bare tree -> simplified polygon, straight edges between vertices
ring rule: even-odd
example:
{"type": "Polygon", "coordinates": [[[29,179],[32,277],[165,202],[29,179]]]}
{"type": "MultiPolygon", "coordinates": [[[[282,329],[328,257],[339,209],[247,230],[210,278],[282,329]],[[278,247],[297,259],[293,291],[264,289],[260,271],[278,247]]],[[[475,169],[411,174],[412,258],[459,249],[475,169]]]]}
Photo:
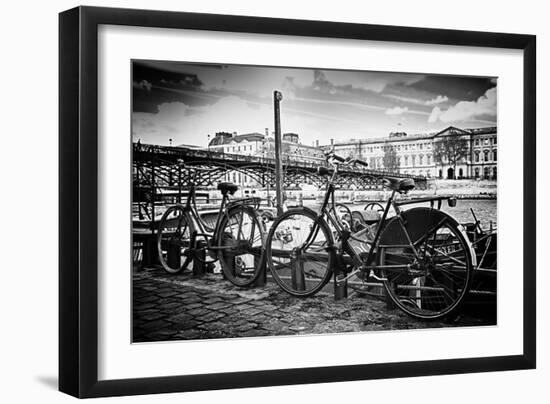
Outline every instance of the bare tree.
{"type": "Polygon", "coordinates": [[[458,163],[468,155],[468,140],[460,136],[444,136],[441,140],[437,140],[434,144],[434,153],[433,151],[434,161],[442,165],[447,164],[453,167],[453,179],[456,178],[456,167],[458,163]]]}
{"type": "Polygon", "coordinates": [[[384,147],[383,165],[385,170],[397,172],[399,169],[400,164],[394,146],[390,144],[386,144],[384,147]]]}

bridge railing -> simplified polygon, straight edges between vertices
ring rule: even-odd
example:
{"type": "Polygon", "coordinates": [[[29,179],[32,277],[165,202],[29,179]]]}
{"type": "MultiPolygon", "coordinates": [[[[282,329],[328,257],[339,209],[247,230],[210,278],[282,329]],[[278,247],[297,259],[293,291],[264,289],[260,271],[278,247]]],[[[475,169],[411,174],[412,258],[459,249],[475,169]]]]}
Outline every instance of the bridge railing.
{"type": "MultiPolygon", "coordinates": [[[[155,154],[159,158],[171,159],[175,161],[180,160],[187,162],[210,164],[214,165],[221,162],[228,163],[239,163],[255,164],[267,167],[275,167],[275,159],[269,157],[249,155],[225,153],[224,151],[216,151],[205,149],[196,149],[185,147],[163,146],[146,144],[134,143],[134,156],[138,157],[143,154],[147,155],[151,153],[155,154]]],[[[422,183],[426,182],[427,177],[423,176],[396,172],[384,170],[378,170],[361,167],[354,167],[354,169],[345,169],[340,172],[345,175],[351,173],[369,176],[373,178],[383,178],[387,177],[406,178],[411,178],[418,182],[422,183]]],[[[317,167],[325,163],[325,159],[319,159],[315,162],[305,162],[288,156],[283,158],[283,164],[286,168],[311,170],[315,171],[317,167]]]]}

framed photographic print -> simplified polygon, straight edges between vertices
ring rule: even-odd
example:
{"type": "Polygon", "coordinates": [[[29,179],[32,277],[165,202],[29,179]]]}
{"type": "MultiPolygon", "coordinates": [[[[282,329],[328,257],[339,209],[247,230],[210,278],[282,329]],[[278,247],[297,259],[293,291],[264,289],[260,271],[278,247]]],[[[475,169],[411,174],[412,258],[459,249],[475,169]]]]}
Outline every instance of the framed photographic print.
{"type": "Polygon", "coordinates": [[[191,13],[80,7],[60,13],[60,390],[79,398],[535,368],[535,36],[191,13]]]}

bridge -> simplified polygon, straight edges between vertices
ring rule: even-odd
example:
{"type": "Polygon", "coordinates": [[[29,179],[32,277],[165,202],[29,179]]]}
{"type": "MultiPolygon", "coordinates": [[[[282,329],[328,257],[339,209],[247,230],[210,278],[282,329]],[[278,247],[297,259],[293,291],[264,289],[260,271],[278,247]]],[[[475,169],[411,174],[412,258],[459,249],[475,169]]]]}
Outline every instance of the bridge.
{"type": "MultiPolygon", "coordinates": [[[[240,172],[255,180],[262,187],[275,187],[275,158],[251,156],[184,147],[161,146],[148,144],[133,143],[133,176],[134,190],[157,188],[182,192],[191,182],[200,187],[208,187],[222,180],[228,172],[240,172]]],[[[336,183],[337,189],[376,190],[382,188],[381,180],[386,177],[403,178],[413,178],[418,188],[423,189],[427,187],[426,177],[379,170],[373,170],[360,167],[346,167],[340,171],[336,183]]],[[[284,187],[295,187],[300,184],[309,183],[321,187],[327,180],[317,174],[318,163],[302,161],[290,156],[283,156],[284,187]]]]}

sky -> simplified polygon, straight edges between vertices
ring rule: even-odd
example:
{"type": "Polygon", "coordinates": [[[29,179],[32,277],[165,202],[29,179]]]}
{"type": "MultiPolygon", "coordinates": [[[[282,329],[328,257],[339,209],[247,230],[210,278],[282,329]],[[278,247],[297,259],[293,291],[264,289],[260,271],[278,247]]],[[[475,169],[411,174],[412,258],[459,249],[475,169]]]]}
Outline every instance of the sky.
{"type": "Polygon", "coordinates": [[[318,140],[320,144],[329,144],[332,138],[335,142],[388,136],[390,132],[424,133],[438,131],[451,125],[461,128],[496,126],[497,104],[497,78],[406,73],[289,68],[235,65],[197,64],[181,62],[134,61],[132,68],[133,109],[132,114],[132,131],[133,141],[163,145],[173,144],[206,145],[216,132],[265,133],[265,127],[271,133],[274,128],[273,105],[273,91],[282,91],[281,114],[282,133],[291,132],[298,133],[302,143],[311,145],[318,140]]]}

